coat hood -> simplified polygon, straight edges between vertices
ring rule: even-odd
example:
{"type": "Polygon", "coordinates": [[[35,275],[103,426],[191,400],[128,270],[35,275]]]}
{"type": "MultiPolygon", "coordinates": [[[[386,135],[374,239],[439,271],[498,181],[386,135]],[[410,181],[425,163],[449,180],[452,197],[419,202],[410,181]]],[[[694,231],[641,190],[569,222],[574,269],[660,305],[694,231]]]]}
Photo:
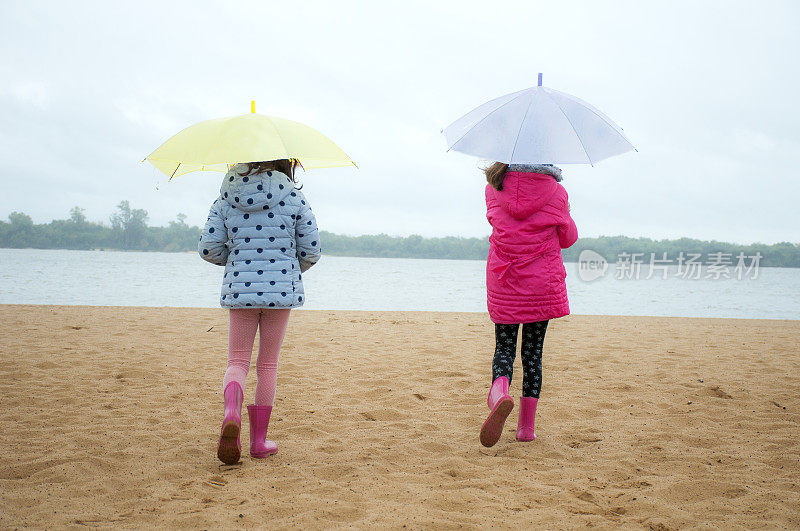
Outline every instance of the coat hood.
{"type": "Polygon", "coordinates": [[[503,183],[503,190],[494,192],[500,205],[509,215],[518,220],[525,219],[542,209],[551,199],[560,186],[552,174],[508,171],[505,176],[503,183]]]}
{"type": "Polygon", "coordinates": [[[562,175],[562,170],[559,168],[551,164],[509,164],[508,171],[524,172],[529,173],[539,173],[553,176],[556,181],[560,182],[563,180],[562,175]]]}
{"type": "Polygon", "coordinates": [[[251,212],[259,210],[266,210],[280,203],[294,188],[294,184],[290,178],[284,174],[276,170],[248,175],[241,175],[245,172],[244,165],[236,164],[225,175],[220,190],[220,196],[232,206],[244,212],[251,212]]]}

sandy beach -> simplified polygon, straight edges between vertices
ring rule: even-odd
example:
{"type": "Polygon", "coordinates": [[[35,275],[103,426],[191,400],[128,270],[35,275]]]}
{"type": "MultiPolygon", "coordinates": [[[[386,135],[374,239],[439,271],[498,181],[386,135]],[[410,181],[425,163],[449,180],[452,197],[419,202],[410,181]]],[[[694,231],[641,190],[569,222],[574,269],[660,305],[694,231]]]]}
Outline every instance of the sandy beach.
{"type": "MultiPolygon", "coordinates": [[[[0,371],[3,463],[0,472],[0,528],[133,527],[229,528],[234,526],[281,528],[365,527],[450,528],[454,527],[571,528],[587,526],[668,529],[689,527],[800,528],[800,321],[573,316],[551,323],[545,344],[544,383],[534,443],[515,442],[516,408],[499,443],[488,450],[478,443],[478,431],[485,414],[493,333],[486,314],[294,311],[280,362],[277,399],[269,434],[281,448],[276,456],[256,462],[246,454],[248,432],[245,419],[242,462],[233,466],[220,465],[214,452],[222,408],[220,391],[227,345],[227,312],[221,309],[13,306],[0,306],[0,371]]],[[[256,371],[250,371],[244,403],[251,403],[256,371]]],[[[519,395],[521,375],[518,368],[511,394],[519,395]]]]}

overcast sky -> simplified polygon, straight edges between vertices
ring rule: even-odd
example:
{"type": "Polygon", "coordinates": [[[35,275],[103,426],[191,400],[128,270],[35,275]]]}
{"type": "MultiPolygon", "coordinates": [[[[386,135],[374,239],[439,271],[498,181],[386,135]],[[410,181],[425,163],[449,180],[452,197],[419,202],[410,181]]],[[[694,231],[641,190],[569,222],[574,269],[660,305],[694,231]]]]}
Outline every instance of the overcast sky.
{"type": "Polygon", "coordinates": [[[148,211],[151,224],[162,225],[184,212],[190,224],[202,224],[219,188],[222,173],[188,174],[171,182],[142,159],[171,135],[198,121],[249,112],[249,100],[256,99],[258,111],[307,123],[336,141],[361,167],[317,170],[304,175],[305,191],[323,230],[351,234],[486,236],[490,229],[485,219],[484,180],[475,158],[447,151],[440,129],[486,100],[536,84],[537,72],[544,72],[544,84],[592,103],[622,126],[639,150],[588,166],[563,166],[574,217],[582,236],[623,235],[659,238],[690,237],[741,242],[800,241],[798,154],[800,150],[800,6],[797,2],[530,2],[105,2],[4,1],[0,2],[0,180],[0,219],[15,210],[29,213],[37,223],[67,217],[71,206],[83,206],[90,221],[106,221],[122,199],[148,211]]]}

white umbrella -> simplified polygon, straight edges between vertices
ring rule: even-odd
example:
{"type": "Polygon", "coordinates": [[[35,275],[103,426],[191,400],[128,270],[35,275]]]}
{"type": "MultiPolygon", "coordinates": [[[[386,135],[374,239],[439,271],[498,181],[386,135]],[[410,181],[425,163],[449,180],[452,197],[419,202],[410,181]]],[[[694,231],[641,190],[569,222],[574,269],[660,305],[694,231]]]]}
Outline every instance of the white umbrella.
{"type": "Polygon", "coordinates": [[[491,160],[512,164],[531,164],[538,163],[561,164],[593,163],[635,149],[619,127],[608,117],[587,103],[571,95],[542,86],[542,76],[540,72],[538,86],[502,96],[481,105],[457,120],[443,130],[449,149],[491,160]]]}

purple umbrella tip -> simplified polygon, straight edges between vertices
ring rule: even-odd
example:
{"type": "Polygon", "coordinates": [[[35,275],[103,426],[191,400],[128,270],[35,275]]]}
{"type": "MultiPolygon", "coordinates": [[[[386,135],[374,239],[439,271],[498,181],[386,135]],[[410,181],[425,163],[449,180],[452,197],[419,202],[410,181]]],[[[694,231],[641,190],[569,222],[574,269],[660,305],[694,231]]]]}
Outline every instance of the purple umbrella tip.
{"type": "Polygon", "coordinates": [[[542,78],[543,74],[542,73],[538,73],[538,86],[542,86],[542,78]]]}

